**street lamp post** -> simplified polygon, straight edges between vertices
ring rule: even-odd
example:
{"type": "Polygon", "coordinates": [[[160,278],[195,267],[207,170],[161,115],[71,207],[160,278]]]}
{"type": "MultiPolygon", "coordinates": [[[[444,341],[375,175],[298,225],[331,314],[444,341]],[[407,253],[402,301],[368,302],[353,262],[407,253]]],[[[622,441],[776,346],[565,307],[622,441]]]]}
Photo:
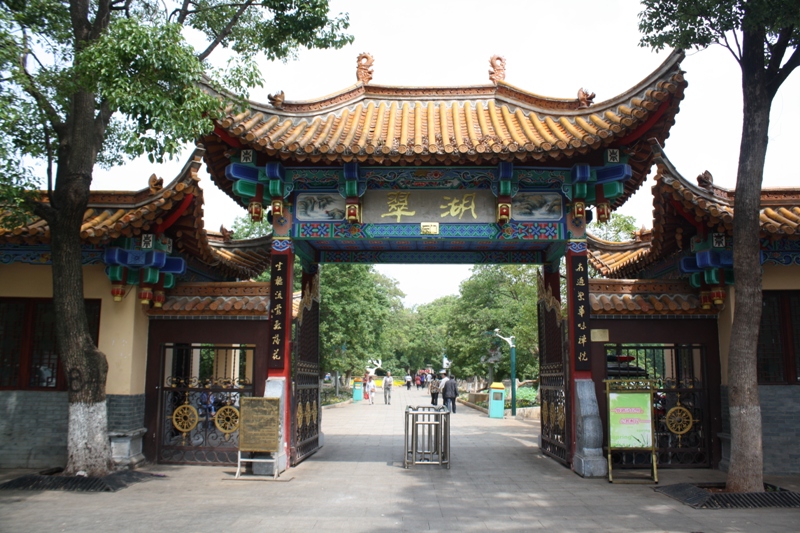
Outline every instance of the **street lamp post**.
{"type": "Polygon", "coordinates": [[[516,357],[515,336],[503,337],[500,333],[499,327],[494,330],[494,334],[508,343],[510,347],[511,367],[511,404],[512,416],[516,417],[516,357]]]}

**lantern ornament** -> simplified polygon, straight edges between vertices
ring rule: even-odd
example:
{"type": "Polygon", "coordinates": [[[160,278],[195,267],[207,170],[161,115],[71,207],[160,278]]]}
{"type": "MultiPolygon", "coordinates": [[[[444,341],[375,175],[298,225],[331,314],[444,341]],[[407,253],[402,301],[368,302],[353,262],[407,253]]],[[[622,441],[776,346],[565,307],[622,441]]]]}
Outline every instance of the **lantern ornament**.
{"type": "Polygon", "coordinates": [[[585,215],[585,211],[586,205],[584,201],[580,200],[576,200],[573,204],[573,217],[577,219],[582,219],[585,215]]]}
{"type": "Polygon", "coordinates": [[[151,287],[147,286],[141,286],[138,292],[138,297],[141,304],[145,305],[149,305],[150,302],[154,297],[153,291],[151,287]]]}
{"type": "Polygon", "coordinates": [[[359,203],[356,200],[356,203],[348,203],[346,206],[346,218],[349,223],[354,224],[361,224],[361,211],[359,203]]]}
{"type": "Polygon", "coordinates": [[[702,291],[700,295],[701,299],[701,306],[703,310],[710,310],[712,305],[711,291],[702,291]]]}
{"type": "Polygon", "coordinates": [[[153,294],[154,294],[153,299],[155,309],[156,308],[161,308],[165,300],[165,294],[164,290],[160,290],[156,289],[153,294]]]}
{"type": "Polygon", "coordinates": [[[611,210],[609,202],[599,202],[597,206],[598,221],[602,223],[607,222],[610,218],[611,210]]]}
{"type": "Polygon", "coordinates": [[[271,204],[271,208],[273,220],[283,217],[283,213],[284,205],[282,198],[273,198],[271,204]]]}
{"type": "Polygon", "coordinates": [[[717,285],[711,292],[711,298],[715,306],[719,306],[723,305],[725,301],[725,292],[723,287],[717,285]]]}
{"type": "Polygon", "coordinates": [[[125,294],[125,283],[112,283],[111,293],[115,302],[121,302],[125,294]]]}
{"type": "Polygon", "coordinates": [[[262,201],[252,200],[248,206],[248,212],[250,215],[251,221],[256,222],[261,222],[263,219],[263,206],[261,202],[262,201]]]}
{"type": "Polygon", "coordinates": [[[507,224],[511,217],[511,204],[506,202],[498,203],[497,210],[497,224],[507,224]]]}

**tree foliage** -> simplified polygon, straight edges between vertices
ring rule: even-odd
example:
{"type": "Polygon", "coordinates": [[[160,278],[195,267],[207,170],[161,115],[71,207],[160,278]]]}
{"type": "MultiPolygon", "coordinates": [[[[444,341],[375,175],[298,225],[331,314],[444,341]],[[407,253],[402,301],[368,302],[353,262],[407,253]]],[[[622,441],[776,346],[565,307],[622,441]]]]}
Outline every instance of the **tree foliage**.
{"type": "Polygon", "coordinates": [[[353,39],[342,32],[348,27],[348,16],[328,17],[328,0],[247,0],[233,4],[222,0],[188,0],[181,2],[142,0],[0,0],[0,125],[5,133],[0,145],[0,158],[10,175],[0,182],[0,200],[8,207],[23,207],[45,219],[50,227],[53,264],[53,300],[60,318],[55,329],[60,355],[69,379],[70,414],[67,473],[81,471],[100,476],[109,470],[110,459],[104,401],[108,363],[92,342],[83,304],[80,228],[88,200],[94,166],[120,164],[125,158],[147,154],[153,162],[177,155],[182,145],[211,130],[213,117],[237,101],[223,102],[218,94],[246,95],[246,88],[260,84],[256,59],[262,53],[269,59],[287,59],[300,47],[317,48],[340,47],[353,39]],[[29,161],[42,161],[47,179],[48,203],[13,191],[12,187],[27,186],[31,173],[24,170],[29,161]],[[207,59],[217,49],[227,49],[231,59],[223,69],[213,69],[207,59]],[[189,33],[197,47],[186,40],[189,33]]]}
{"type": "Polygon", "coordinates": [[[658,49],[666,47],[701,49],[715,43],[727,48],[740,66],[742,75],[743,119],[735,195],[735,213],[733,229],[736,304],[731,332],[728,366],[729,409],[731,425],[731,457],[727,487],[732,492],[763,492],[763,462],[761,417],[757,378],[757,346],[762,303],[762,295],[759,234],[760,193],[767,150],[771,104],[779,88],[800,63],[800,3],[794,0],[643,0],[644,9],[640,14],[641,45],[658,49]]]}

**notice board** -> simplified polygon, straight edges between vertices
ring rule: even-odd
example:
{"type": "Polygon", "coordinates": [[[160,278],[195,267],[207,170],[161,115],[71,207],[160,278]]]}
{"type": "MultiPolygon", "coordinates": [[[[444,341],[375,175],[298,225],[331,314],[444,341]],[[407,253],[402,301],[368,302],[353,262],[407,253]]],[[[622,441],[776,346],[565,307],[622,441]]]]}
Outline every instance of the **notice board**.
{"type": "Polygon", "coordinates": [[[653,445],[652,402],[652,392],[609,392],[609,444],[610,448],[651,449],[653,445]]]}
{"type": "Polygon", "coordinates": [[[239,435],[239,450],[243,452],[278,452],[280,448],[280,398],[245,397],[241,399],[241,405],[239,435]]]}

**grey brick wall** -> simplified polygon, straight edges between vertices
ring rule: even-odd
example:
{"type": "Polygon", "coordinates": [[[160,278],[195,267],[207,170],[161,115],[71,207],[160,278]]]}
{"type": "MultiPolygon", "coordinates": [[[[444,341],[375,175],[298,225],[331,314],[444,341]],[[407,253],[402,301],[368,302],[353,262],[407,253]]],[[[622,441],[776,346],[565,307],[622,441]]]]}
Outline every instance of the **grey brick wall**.
{"type": "MultiPolygon", "coordinates": [[[[785,386],[775,385],[773,386],[760,386],[759,390],[762,418],[762,428],[764,456],[764,472],[768,474],[800,474],[800,447],[798,443],[800,439],[800,386],[789,385],[785,386]]],[[[721,397],[722,403],[723,431],[729,431],[730,424],[728,409],[728,396],[726,387],[722,387],[723,391],[721,397]]]]}
{"type": "Polygon", "coordinates": [[[139,395],[107,395],[108,428],[110,432],[119,431],[128,431],[138,429],[144,427],[144,412],[145,398],[143,393],[139,395]]]}
{"type": "MultiPolygon", "coordinates": [[[[65,466],[67,457],[66,445],[68,425],[68,397],[66,392],[14,391],[0,391],[0,468],[45,468],[65,466]]],[[[109,431],[128,431],[144,427],[144,394],[139,395],[107,395],[107,402],[109,431]]]]}
{"type": "Polygon", "coordinates": [[[0,468],[43,468],[65,466],[67,457],[66,444],[68,417],[68,398],[66,392],[8,391],[0,391],[0,468]]]}

